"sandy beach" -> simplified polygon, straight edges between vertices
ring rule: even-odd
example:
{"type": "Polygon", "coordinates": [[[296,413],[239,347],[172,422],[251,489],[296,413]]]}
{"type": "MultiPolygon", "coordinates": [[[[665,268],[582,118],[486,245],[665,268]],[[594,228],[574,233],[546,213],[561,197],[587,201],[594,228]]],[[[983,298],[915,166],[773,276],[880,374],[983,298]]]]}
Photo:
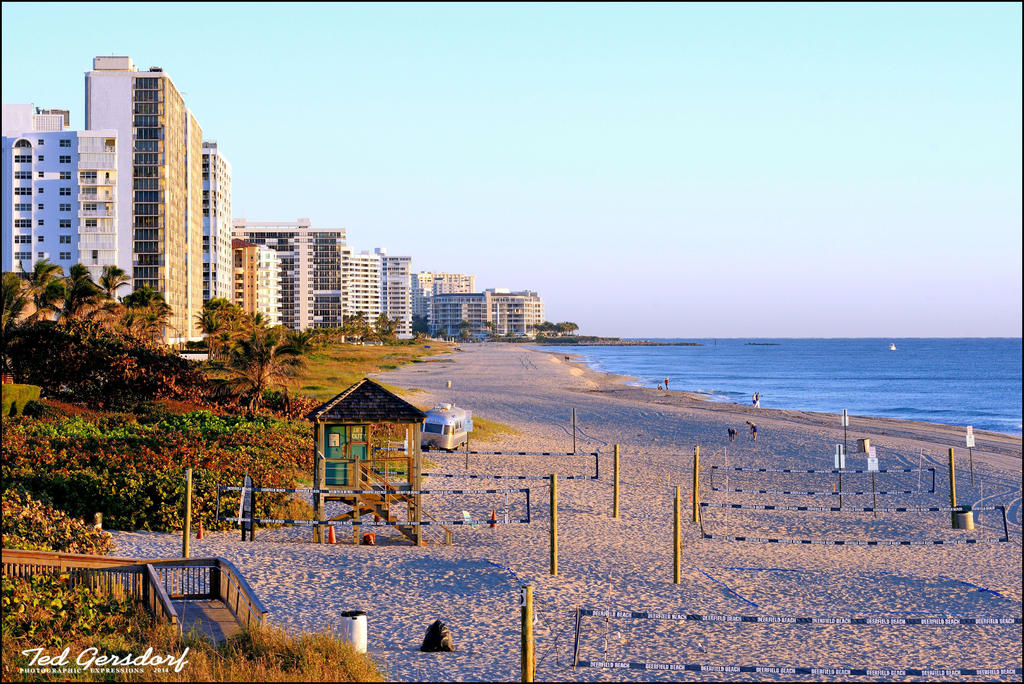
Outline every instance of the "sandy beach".
{"type": "MultiPolygon", "coordinates": [[[[571,410],[577,415],[576,455],[551,456],[472,455],[454,454],[429,454],[435,474],[593,475],[595,450],[600,460],[600,479],[559,480],[559,575],[549,575],[549,488],[543,480],[425,479],[429,488],[531,488],[532,523],[455,528],[454,546],[440,545],[441,532],[428,527],[429,546],[354,546],[345,531],[338,546],[312,545],[310,527],[260,530],[255,542],[241,543],[236,532],[213,533],[191,543],[193,556],[223,556],[236,564],[270,611],[270,621],[289,629],[329,629],[344,610],[366,610],[371,653],[391,681],[512,681],[520,678],[520,583],[535,588],[538,681],[850,680],[844,673],[808,675],[572,668],[575,609],[801,618],[1021,618],[1021,437],[976,431],[973,487],[962,430],[942,425],[851,416],[848,439],[852,452],[858,438],[871,438],[883,469],[908,471],[877,474],[878,507],[948,507],[948,450],[955,447],[958,501],[979,507],[1006,506],[1008,543],[988,543],[1004,535],[1001,511],[980,511],[974,532],[951,530],[949,512],[841,512],[720,508],[719,504],[838,507],[833,474],[735,472],[731,467],[831,470],[834,445],[844,440],[839,416],[707,402],[687,393],[632,387],[626,378],[593,372],[567,354],[550,354],[515,345],[473,344],[458,352],[387,372],[376,379],[410,390],[405,397],[420,406],[449,401],[519,431],[495,444],[473,440],[473,450],[572,452],[571,410]],[[700,446],[704,529],[708,534],[822,541],[909,540],[926,544],[899,546],[844,546],[704,539],[689,514],[694,446],[700,446]],[[672,583],[672,512],[675,486],[683,487],[682,583],[672,583]],[[458,652],[430,654],[417,651],[428,625],[437,618],[450,626],[458,652]],[[618,443],[621,455],[620,518],[612,519],[612,450],[618,443]],[[821,495],[761,494],[751,490],[825,492],[821,495]],[[757,441],[752,441],[747,421],[758,424],[757,441]],[[729,426],[739,431],[734,443],[726,437],[729,426]]],[[[897,669],[1021,668],[1021,625],[820,624],[708,622],[586,616],[581,619],[579,660],[684,665],[897,669]]],[[[438,520],[499,516],[522,517],[525,495],[512,494],[431,495],[423,507],[438,520]]],[[[150,533],[115,533],[117,556],[173,558],[180,552],[180,536],[150,533]]],[[[844,507],[872,507],[870,474],[845,475],[843,500],[844,507]]],[[[1018,680],[1018,676],[867,676],[855,680],[1018,680]]],[[[865,457],[850,453],[846,468],[865,469],[865,457]]]]}

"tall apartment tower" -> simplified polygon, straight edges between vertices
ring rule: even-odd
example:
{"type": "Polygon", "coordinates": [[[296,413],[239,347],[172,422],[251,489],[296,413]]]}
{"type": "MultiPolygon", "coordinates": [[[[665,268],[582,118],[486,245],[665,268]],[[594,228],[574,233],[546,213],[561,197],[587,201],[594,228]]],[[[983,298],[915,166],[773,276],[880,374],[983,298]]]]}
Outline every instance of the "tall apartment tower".
{"type": "Polygon", "coordinates": [[[202,145],[203,211],[203,301],[218,297],[230,300],[233,296],[232,269],[231,165],[220,151],[215,141],[204,141],[202,145]]]}
{"type": "Polygon", "coordinates": [[[537,292],[526,290],[513,292],[507,289],[495,288],[479,293],[445,293],[432,296],[432,312],[430,320],[431,335],[441,334],[452,337],[460,336],[463,324],[468,324],[468,334],[474,337],[485,337],[492,328],[497,335],[526,336],[531,335],[533,328],[544,321],[544,304],[537,292]]]}
{"type": "Polygon", "coordinates": [[[270,328],[280,323],[279,308],[279,262],[276,251],[268,247],[233,238],[231,242],[233,257],[233,296],[229,298],[246,312],[251,314],[260,313],[267,324],[270,328]]]}
{"type": "Polygon", "coordinates": [[[202,214],[202,130],[169,76],[159,66],[138,72],[130,57],[95,57],[92,70],[85,74],[86,129],[116,129],[119,142],[117,160],[122,177],[117,187],[119,211],[118,242],[118,264],[132,276],[134,289],[147,286],[162,293],[172,312],[164,340],[174,342],[199,337],[194,318],[203,305],[202,258],[203,219],[202,214]]]}
{"type": "Polygon", "coordinates": [[[69,130],[68,110],[42,110],[29,104],[3,105],[2,180],[2,271],[31,271],[37,261],[45,259],[60,266],[66,275],[75,263],[87,265],[94,280],[101,275],[103,266],[118,264],[117,220],[117,130],[69,130]]]}
{"type": "Polygon", "coordinates": [[[273,249],[279,258],[280,278],[279,311],[281,324],[294,330],[313,328],[341,327],[344,316],[343,270],[352,249],[346,246],[346,231],[342,229],[314,229],[309,218],[301,218],[293,222],[258,222],[235,218],[232,222],[234,238],[273,249]]]}
{"type": "Polygon", "coordinates": [[[349,252],[345,259],[343,280],[344,312],[345,317],[361,314],[371,327],[375,324],[377,317],[382,313],[381,254],[367,251],[357,253],[349,252]]]}
{"type": "Polygon", "coordinates": [[[422,272],[412,274],[412,315],[425,316],[429,319],[432,315],[432,296],[439,294],[460,294],[471,293],[475,291],[475,276],[465,274],[434,272],[422,272]]]}
{"type": "Polygon", "coordinates": [[[381,257],[381,309],[390,318],[398,321],[396,331],[400,338],[410,338],[412,334],[412,300],[411,277],[411,257],[405,256],[388,256],[385,248],[378,248],[374,251],[381,257]]]}

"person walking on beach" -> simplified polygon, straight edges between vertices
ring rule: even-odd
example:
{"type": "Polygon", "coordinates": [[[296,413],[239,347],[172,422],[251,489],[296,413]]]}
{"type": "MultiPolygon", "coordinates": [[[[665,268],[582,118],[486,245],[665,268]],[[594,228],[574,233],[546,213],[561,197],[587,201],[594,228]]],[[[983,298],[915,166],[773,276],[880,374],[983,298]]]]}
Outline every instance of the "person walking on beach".
{"type": "Polygon", "coordinates": [[[664,386],[667,391],[668,389],[669,383],[669,379],[666,377],[664,380],[664,386]]]}
{"type": "Polygon", "coordinates": [[[750,428],[752,441],[756,441],[757,437],[757,425],[750,421],[746,421],[750,428]]]}
{"type": "Polygon", "coordinates": [[[731,442],[735,441],[736,435],[737,435],[737,431],[735,428],[729,427],[727,431],[729,440],[731,442]]]}
{"type": "Polygon", "coordinates": [[[755,392],[752,398],[753,407],[755,408],[759,408],[760,396],[758,392],[755,392]]]}

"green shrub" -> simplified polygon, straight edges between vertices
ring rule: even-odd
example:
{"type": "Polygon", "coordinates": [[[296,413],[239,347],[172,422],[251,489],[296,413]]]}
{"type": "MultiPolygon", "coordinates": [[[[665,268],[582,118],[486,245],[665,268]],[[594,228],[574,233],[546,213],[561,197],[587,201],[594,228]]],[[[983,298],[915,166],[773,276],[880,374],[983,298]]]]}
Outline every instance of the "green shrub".
{"type": "Polygon", "coordinates": [[[36,385],[20,384],[3,384],[0,391],[2,410],[2,416],[10,416],[21,415],[24,409],[29,402],[38,401],[40,397],[40,387],[36,385]]]}
{"type": "Polygon", "coordinates": [[[109,533],[98,530],[30,496],[12,489],[4,492],[2,500],[2,544],[4,548],[39,550],[100,555],[108,554],[112,547],[112,537],[109,533]]]}
{"type": "Polygon", "coordinates": [[[2,579],[2,631],[5,643],[10,640],[35,647],[62,647],[85,636],[94,637],[119,634],[129,634],[133,628],[131,617],[137,610],[129,599],[116,597],[90,588],[84,584],[72,586],[70,573],[57,575],[37,575],[30,578],[13,578],[5,575],[2,579]]]}

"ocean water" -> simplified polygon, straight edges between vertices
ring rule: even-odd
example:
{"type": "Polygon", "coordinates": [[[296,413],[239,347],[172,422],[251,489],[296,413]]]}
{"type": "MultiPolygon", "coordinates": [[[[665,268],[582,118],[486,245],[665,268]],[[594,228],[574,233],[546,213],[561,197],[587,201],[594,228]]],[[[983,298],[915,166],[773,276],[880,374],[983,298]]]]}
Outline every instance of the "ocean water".
{"type": "Polygon", "coordinates": [[[1020,338],[890,339],[724,339],[656,340],[694,342],[700,346],[537,346],[549,352],[580,354],[594,370],[634,376],[640,386],[655,387],[669,377],[669,389],[703,393],[709,400],[750,404],[753,392],[761,393],[761,407],[841,413],[844,408],[853,414],[943,423],[1018,435],[1022,433],[1022,343],[1020,338]]]}

